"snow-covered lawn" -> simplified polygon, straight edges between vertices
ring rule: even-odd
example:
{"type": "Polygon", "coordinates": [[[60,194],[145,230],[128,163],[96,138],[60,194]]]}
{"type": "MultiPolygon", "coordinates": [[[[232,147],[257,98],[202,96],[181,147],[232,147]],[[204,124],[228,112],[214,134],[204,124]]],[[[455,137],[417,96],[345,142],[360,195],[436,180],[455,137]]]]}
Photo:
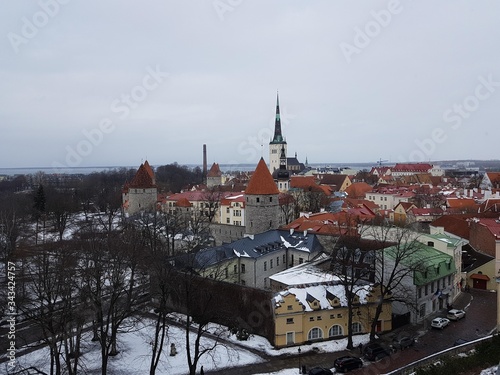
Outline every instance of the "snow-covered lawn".
{"type": "MultiPolygon", "coordinates": [[[[153,332],[153,321],[145,319],[141,327],[136,330],[119,335],[118,348],[120,352],[117,356],[111,357],[108,365],[109,373],[116,374],[140,374],[149,373],[151,354],[151,343],[153,332]]],[[[184,374],[188,373],[187,358],[184,347],[185,337],[185,331],[172,325],[168,330],[168,340],[164,345],[161,362],[158,366],[157,374],[184,374]],[[176,356],[170,356],[170,349],[172,342],[177,350],[176,356]]],[[[201,358],[198,368],[203,365],[205,370],[241,365],[263,361],[260,357],[248,351],[230,346],[219,345],[213,352],[201,358]]],[[[91,333],[85,333],[81,360],[83,373],[92,374],[99,374],[101,366],[100,348],[98,343],[90,341],[91,333]]],[[[20,369],[33,366],[45,372],[50,372],[49,350],[44,348],[17,358],[20,369]]],[[[206,339],[206,344],[213,340],[206,339]]],[[[194,334],[190,334],[194,342],[194,334]]]]}
{"type": "MultiPolygon", "coordinates": [[[[148,319],[144,319],[140,326],[133,331],[120,334],[119,339],[119,355],[110,358],[108,368],[112,374],[143,374],[149,372],[151,349],[150,344],[153,333],[153,322],[148,319]]],[[[265,338],[251,335],[247,341],[238,341],[234,335],[229,335],[229,331],[225,337],[231,345],[218,345],[215,351],[202,357],[197,368],[203,366],[205,370],[212,370],[244,365],[264,361],[261,357],[236,345],[240,344],[250,349],[255,349],[263,353],[276,356],[288,353],[297,354],[298,348],[294,347],[275,350],[265,338]]],[[[185,331],[175,326],[170,326],[168,332],[168,341],[164,346],[163,359],[157,370],[157,374],[166,374],[179,375],[188,373],[187,356],[185,352],[185,331]],[[178,354],[170,357],[170,347],[174,343],[178,354]]],[[[84,336],[81,361],[83,373],[92,374],[100,374],[100,351],[98,343],[90,341],[91,334],[87,332],[84,336]]],[[[45,372],[49,372],[49,352],[47,347],[34,352],[18,357],[19,369],[33,366],[45,372]]],[[[318,351],[333,352],[345,349],[348,339],[340,339],[301,347],[302,353],[313,348],[318,351]]],[[[368,342],[368,335],[354,336],[354,345],[368,342]]],[[[296,373],[298,369],[288,369],[276,373],[276,375],[285,375],[296,373]]],[[[205,339],[204,344],[210,344],[211,339],[205,339]]],[[[194,342],[194,334],[192,336],[194,342]]]]}

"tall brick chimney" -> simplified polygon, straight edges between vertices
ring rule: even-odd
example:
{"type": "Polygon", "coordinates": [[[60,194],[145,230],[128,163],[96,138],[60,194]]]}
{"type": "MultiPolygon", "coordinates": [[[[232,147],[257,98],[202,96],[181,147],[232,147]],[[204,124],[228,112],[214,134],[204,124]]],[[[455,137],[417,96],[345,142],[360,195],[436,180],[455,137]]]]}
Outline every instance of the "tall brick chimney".
{"type": "Polygon", "coordinates": [[[207,173],[207,157],[206,144],[203,144],[203,178],[204,182],[206,181],[207,173]]]}

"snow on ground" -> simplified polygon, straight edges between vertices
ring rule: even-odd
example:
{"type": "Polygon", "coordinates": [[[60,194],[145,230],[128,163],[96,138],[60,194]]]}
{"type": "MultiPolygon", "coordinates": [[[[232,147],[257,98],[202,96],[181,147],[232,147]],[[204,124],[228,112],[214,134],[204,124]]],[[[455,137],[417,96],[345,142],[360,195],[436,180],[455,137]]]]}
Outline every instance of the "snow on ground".
{"type": "MultiPolygon", "coordinates": [[[[151,350],[150,344],[153,332],[153,321],[145,318],[142,325],[132,332],[122,333],[119,337],[119,355],[110,358],[108,368],[110,373],[118,375],[137,375],[149,372],[151,350]]],[[[272,356],[277,356],[285,354],[298,354],[298,346],[290,347],[277,350],[263,337],[251,335],[247,341],[238,341],[234,335],[230,335],[228,330],[228,335],[224,338],[236,345],[229,346],[218,346],[214,352],[201,358],[198,366],[198,370],[203,364],[204,370],[213,370],[261,362],[262,358],[249,351],[242,349],[239,345],[262,352],[272,356]]],[[[165,344],[161,362],[158,366],[157,374],[183,375],[188,373],[187,364],[187,356],[184,348],[185,330],[171,325],[168,329],[168,340],[165,344]],[[176,356],[170,356],[170,347],[173,342],[178,352],[176,356]]],[[[100,351],[98,343],[90,341],[91,333],[86,333],[83,340],[81,361],[85,374],[100,374],[100,351]]],[[[17,358],[20,366],[17,370],[33,366],[49,374],[49,350],[44,348],[17,358]]],[[[300,346],[302,353],[312,350],[323,352],[338,352],[346,349],[348,339],[339,339],[300,346]]],[[[292,368],[270,373],[263,373],[257,375],[297,375],[297,368],[292,368]]],[[[355,347],[361,343],[366,344],[369,340],[369,334],[353,336],[353,343],[355,347]]],[[[497,366],[482,371],[480,375],[497,375],[497,366]]],[[[220,327],[214,324],[208,327],[209,331],[213,331],[220,327]]],[[[210,344],[213,340],[203,339],[204,344],[210,344]]],[[[190,334],[192,338],[194,342],[194,334],[190,334]]]]}
{"type": "Polygon", "coordinates": [[[483,371],[479,374],[481,375],[496,375],[500,373],[500,364],[499,366],[495,366],[488,369],[482,370],[483,371]]]}
{"type": "MultiPolygon", "coordinates": [[[[149,373],[151,347],[150,346],[153,330],[152,320],[145,320],[145,325],[137,330],[119,335],[118,348],[120,352],[117,356],[110,358],[108,368],[110,373],[116,374],[131,375],[149,373]]],[[[157,374],[167,374],[178,375],[188,373],[187,358],[184,347],[184,331],[178,327],[170,326],[168,334],[169,341],[165,343],[162,355],[163,362],[158,365],[157,374]],[[176,356],[170,356],[170,347],[173,342],[178,352],[176,356]]],[[[240,348],[227,347],[221,345],[216,348],[214,352],[201,358],[198,368],[203,365],[205,370],[209,370],[238,365],[243,365],[262,361],[261,357],[240,348]]],[[[99,344],[90,340],[91,334],[87,332],[84,336],[83,354],[81,360],[86,374],[100,374],[100,365],[101,361],[99,344]]],[[[34,366],[48,374],[50,368],[49,351],[46,347],[18,358],[18,364],[23,368],[34,366]]],[[[204,343],[209,345],[212,340],[206,339],[204,343]]],[[[194,342],[194,334],[190,334],[194,342]]]]}
{"type": "MultiPolygon", "coordinates": [[[[150,344],[153,332],[153,321],[145,318],[141,326],[131,332],[119,334],[119,355],[110,358],[108,368],[112,374],[143,374],[149,372],[151,348],[150,344]]],[[[168,337],[169,341],[164,344],[163,361],[158,367],[157,374],[179,375],[187,373],[187,356],[185,352],[184,330],[175,326],[169,326],[168,337]],[[175,357],[170,356],[170,347],[173,342],[178,352],[175,357]]],[[[255,363],[264,361],[259,356],[236,345],[225,346],[219,345],[213,353],[203,356],[199,362],[198,369],[203,365],[205,370],[212,370],[255,363]]],[[[259,336],[251,335],[247,341],[238,341],[234,335],[229,335],[229,330],[225,339],[234,343],[271,355],[298,354],[298,347],[285,348],[278,350],[274,349],[267,339],[259,336]]],[[[91,334],[87,332],[84,336],[81,362],[87,374],[100,374],[100,351],[98,343],[90,341],[91,334]]],[[[34,352],[18,357],[18,364],[23,368],[34,366],[45,372],[49,373],[49,352],[47,347],[34,352]]],[[[333,352],[344,350],[347,344],[347,339],[341,339],[301,346],[302,354],[313,349],[322,352],[333,352]]],[[[369,341],[369,335],[353,336],[354,345],[357,346],[360,342],[365,343],[369,341]]],[[[280,375],[296,374],[297,369],[289,369],[272,374],[280,375]]],[[[211,325],[208,330],[212,332],[219,326],[211,325]]],[[[212,340],[205,338],[204,343],[209,345],[212,340]]],[[[194,342],[194,334],[191,335],[194,342]]]]}

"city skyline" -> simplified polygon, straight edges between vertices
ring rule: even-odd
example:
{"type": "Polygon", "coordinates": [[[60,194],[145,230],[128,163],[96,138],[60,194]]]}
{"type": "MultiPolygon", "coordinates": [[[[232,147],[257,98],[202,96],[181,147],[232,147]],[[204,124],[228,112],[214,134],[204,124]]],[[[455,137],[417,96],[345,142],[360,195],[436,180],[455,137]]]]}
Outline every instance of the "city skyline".
{"type": "Polygon", "coordinates": [[[452,1],[407,3],[393,0],[353,4],[347,1],[283,2],[213,0],[206,2],[165,4],[156,0],[143,4],[131,2],[76,2],[65,0],[7,3],[0,17],[0,78],[4,85],[0,99],[0,117],[3,135],[0,139],[0,168],[47,167],[55,168],[124,165],[136,166],[148,158],[152,165],[201,163],[202,144],[208,145],[208,164],[256,164],[262,155],[268,162],[268,145],[274,130],[276,94],[279,90],[283,134],[288,144],[288,156],[298,155],[299,161],[313,163],[375,163],[380,159],[391,163],[441,160],[498,159],[496,122],[500,113],[500,52],[493,47],[500,36],[500,28],[496,19],[500,6],[497,2],[452,1]]]}

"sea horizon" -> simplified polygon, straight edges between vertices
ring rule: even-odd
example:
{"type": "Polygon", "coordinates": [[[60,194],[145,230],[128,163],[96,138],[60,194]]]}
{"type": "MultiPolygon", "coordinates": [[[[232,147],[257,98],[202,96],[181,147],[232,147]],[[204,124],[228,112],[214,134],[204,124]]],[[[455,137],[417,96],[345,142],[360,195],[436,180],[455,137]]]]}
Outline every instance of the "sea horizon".
{"type": "MultiPolygon", "coordinates": [[[[129,169],[137,169],[138,165],[116,165],[112,166],[82,166],[55,168],[56,167],[12,167],[4,168],[0,167],[0,176],[5,176],[26,175],[35,174],[41,172],[47,174],[87,174],[99,172],[111,171],[124,168],[129,169]]],[[[377,162],[334,162],[308,163],[308,167],[323,168],[350,168],[356,170],[372,169],[371,167],[388,165],[388,166],[397,164],[399,162],[385,161],[381,163],[377,162]]],[[[251,171],[255,169],[257,163],[252,163],[226,164],[220,163],[219,166],[222,172],[237,171],[251,171]]],[[[452,164],[465,162],[474,164],[476,162],[488,162],[487,160],[462,159],[460,160],[432,161],[422,161],[421,163],[437,164],[445,168],[453,168],[452,164]]],[[[181,166],[192,168],[198,167],[202,168],[203,164],[185,164],[173,162],[181,166]]],[[[157,165],[152,165],[153,168],[168,164],[161,164],[157,165]]],[[[499,160],[490,160],[489,162],[500,162],[499,160]]]]}
{"type": "MultiPolygon", "coordinates": [[[[8,176],[36,174],[41,172],[47,174],[89,174],[97,172],[113,171],[114,170],[123,168],[130,169],[138,169],[137,165],[132,166],[118,165],[113,166],[91,166],[69,167],[60,168],[48,167],[18,167],[0,168],[0,175],[8,176]]],[[[347,168],[351,167],[354,169],[370,168],[377,163],[324,163],[310,163],[309,166],[316,167],[347,168]]],[[[224,172],[235,171],[251,171],[256,168],[256,163],[242,163],[238,164],[219,164],[220,169],[224,172]]],[[[199,167],[202,168],[202,164],[185,164],[177,163],[181,166],[185,166],[191,168],[199,167]]],[[[162,165],[152,165],[153,169],[162,165]]]]}

